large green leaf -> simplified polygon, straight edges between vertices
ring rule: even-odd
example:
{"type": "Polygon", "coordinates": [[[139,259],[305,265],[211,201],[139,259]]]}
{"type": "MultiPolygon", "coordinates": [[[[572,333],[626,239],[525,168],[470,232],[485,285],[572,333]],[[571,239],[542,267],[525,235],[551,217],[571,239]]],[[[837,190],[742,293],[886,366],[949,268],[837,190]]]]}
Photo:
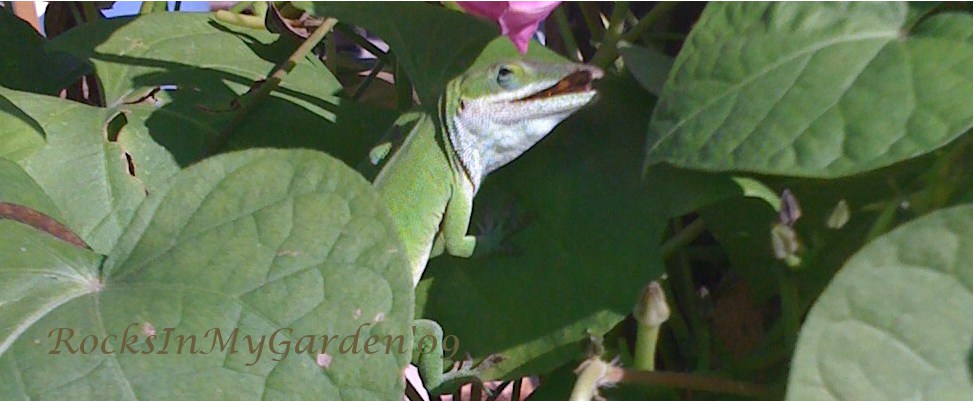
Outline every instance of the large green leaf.
{"type": "Polygon", "coordinates": [[[24,159],[40,150],[44,145],[44,131],[39,123],[0,93],[0,124],[3,128],[0,132],[0,157],[15,161],[24,159]]]}
{"type": "Polygon", "coordinates": [[[15,91],[0,88],[0,101],[5,101],[16,108],[17,115],[0,113],[0,126],[11,124],[19,129],[13,135],[33,135],[46,139],[46,144],[30,156],[16,160],[48,195],[64,218],[61,222],[82,238],[95,252],[106,253],[112,249],[119,236],[145,195],[145,188],[139,180],[130,175],[124,149],[107,138],[107,122],[115,112],[58,98],[15,91]],[[33,124],[23,124],[24,115],[31,120],[33,124]]]}
{"type": "Polygon", "coordinates": [[[965,132],[971,126],[972,60],[970,14],[936,14],[914,26],[909,25],[905,3],[785,3],[715,3],[708,6],[681,51],[650,123],[647,163],[665,162],[689,168],[709,170],[740,170],[810,177],[834,177],[866,171],[929,152],[965,132]]]}
{"type": "Polygon", "coordinates": [[[60,222],[60,212],[41,187],[17,164],[8,160],[0,158],[0,202],[6,202],[28,207],[60,222]]]}
{"type": "Polygon", "coordinates": [[[78,400],[135,399],[170,400],[199,399],[269,399],[394,400],[402,398],[401,370],[409,359],[413,296],[411,282],[393,222],[369,183],[339,161],[314,151],[250,150],[210,158],[177,174],[167,187],[153,193],[140,208],[119,244],[103,264],[99,255],[69,245],[19,223],[0,219],[0,276],[0,399],[63,399],[66,393],[78,400]],[[372,336],[403,336],[406,351],[400,354],[395,341],[391,352],[365,353],[366,340],[372,336]],[[235,352],[216,344],[216,328],[226,340],[238,328],[235,352]],[[99,338],[97,349],[88,341],[84,352],[70,353],[88,334],[99,338]],[[355,352],[340,343],[361,327],[355,352]],[[317,336],[314,349],[296,349],[305,335],[317,336]],[[247,334],[256,342],[267,336],[260,354],[248,349],[247,334]],[[189,340],[180,348],[177,335],[195,336],[196,351],[189,340]],[[323,336],[337,335],[320,357],[323,336]],[[146,340],[152,332],[158,336],[151,344],[146,340]]]}
{"type": "Polygon", "coordinates": [[[461,259],[444,256],[432,259],[422,282],[417,289],[417,313],[441,322],[446,332],[459,338],[460,352],[480,356],[499,352],[506,358],[490,375],[512,377],[518,374],[544,372],[581,355],[579,341],[587,338],[586,330],[601,335],[620,322],[630,312],[641,288],[664,272],[658,246],[668,219],[720,198],[739,195],[742,191],[726,176],[716,176],[667,168],[653,169],[643,182],[641,175],[643,132],[647,116],[642,113],[654,100],[630,78],[611,77],[602,82],[599,103],[564,122],[541,143],[507,167],[488,177],[475,202],[474,227],[484,219],[485,209],[496,215],[509,206],[529,220],[527,226],[507,241],[517,249],[513,255],[500,255],[483,259],[461,259]]]}
{"type": "Polygon", "coordinates": [[[971,204],[936,211],[906,224],[870,243],[848,261],[814,305],[802,329],[789,381],[788,400],[895,400],[910,399],[933,400],[966,400],[972,397],[970,362],[972,337],[972,213],[971,204]]]}
{"type": "MultiPolygon", "coordinates": [[[[326,151],[348,163],[355,163],[362,159],[394,117],[392,113],[374,109],[338,98],[342,86],[319,60],[306,59],[297,64],[272,94],[237,123],[232,122],[236,113],[234,100],[264,78],[297,47],[297,43],[270,33],[218,23],[205,14],[154,13],[136,18],[115,19],[86,24],[54,39],[47,49],[64,51],[90,61],[101,79],[107,108],[123,110],[134,128],[146,134],[170,153],[168,165],[159,165],[160,171],[154,173],[161,178],[176,164],[184,166],[197,161],[222,134],[227,140],[222,149],[237,149],[261,146],[314,148],[326,151]]],[[[161,162],[155,148],[133,149],[133,158],[151,166],[161,162]]]]}
{"type": "Polygon", "coordinates": [[[639,83],[651,93],[657,96],[661,94],[665,83],[674,62],[673,58],[655,49],[623,43],[619,47],[618,51],[624,62],[627,69],[639,83]]]}
{"type": "Polygon", "coordinates": [[[321,2],[297,2],[299,6],[313,14],[324,17],[333,17],[341,21],[362,27],[385,39],[409,76],[423,104],[435,104],[445,86],[446,82],[465,71],[488,43],[498,35],[498,28],[485,21],[443,7],[420,3],[399,3],[377,2],[373,3],[321,2]]]}

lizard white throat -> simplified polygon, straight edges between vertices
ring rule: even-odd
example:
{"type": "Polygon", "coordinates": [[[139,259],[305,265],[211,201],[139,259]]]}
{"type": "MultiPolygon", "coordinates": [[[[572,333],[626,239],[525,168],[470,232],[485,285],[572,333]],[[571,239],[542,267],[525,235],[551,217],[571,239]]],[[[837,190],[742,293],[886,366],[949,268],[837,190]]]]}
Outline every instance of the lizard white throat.
{"type": "Polygon", "coordinates": [[[591,85],[603,76],[602,71],[595,67],[577,64],[577,68],[559,79],[542,80],[525,85],[517,89],[474,99],[464,99],[457,109],[449,135],[458,159],[469,176],[475,191],[487,174],[511,162],[541,140],[558,124],[579,109],[593,101],[598,93],[591,85]]]}

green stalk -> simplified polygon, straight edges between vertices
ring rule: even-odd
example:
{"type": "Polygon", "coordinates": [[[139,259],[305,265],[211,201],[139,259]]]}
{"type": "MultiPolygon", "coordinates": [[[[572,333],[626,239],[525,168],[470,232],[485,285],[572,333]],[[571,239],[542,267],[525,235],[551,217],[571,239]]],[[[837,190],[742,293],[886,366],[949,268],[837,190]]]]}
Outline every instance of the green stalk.
{"type": "Polygon", "coordinates": [[[338,21],[329,17],[285,60],[278,66],[271,76],[266,79],[254,92],[238,97],[240,107],[236,111],[234,117],[221,133],[213,140],[205,151],[204,156],[211,156],[220,151],[236,128],[250,115],[252,110],[270,95],[272,91],[278,87],[283,79],[297,64],[306,54],[310,52],[335,25],[338,21]]]}
{"type": "Polygon", "coordinates": [[[707,227],[701,218],[698,218],[680,230],[672,237],[660,246],[660,253],[664,261],[673,254],[677,250],[686,246],[702,234],[707,227]]]}
{"type": "Polygon", "coordinates": [[[376,64],[369,73],[363,80],[356,89],[352,97],[353,100],[358,101],[365,92],[365,91],[374,81],[377,76],[385,65],[384,61],[381,59],[377,59],[376,64]]]}
{"type": "Polygon", "coordinates": [[[735,395],[754,399],[767,400],[781,399],[782,395],[776,394],[765,386],[720,377],[706,376],[691,373],[654,371],[650,372],[627,369],[621,369],[623,377],[617,382],[622,383],[647,385],[657,387],[663,387],[683,389],[721,394],[735,395]]]}
{"type": "Polygon", "coordinates": [[[583,20],[588,29],[593,40],[601,41],[604,36],[605,28],[600,21],[598,7],[597,5],[590,3],[579,3],[578,5],[583,17],[583,20]]]}
{"type": "Polygon", "coordinates": [[[667,304],[664,291],[658,282],[654,281],[643,289],[633,311],[633,315],[637,323],[637,336],[634,353],[634,368],[638,370],[651,371],[655,369],[655,357],[659,335],[660,327],[670,316],[670,310],[667,304]]]}
{"type": "Polygon", "coordinates": [[[349,25],[342,23],[335,25],[335,30],[351,40],[357,45],[375,56],[386,64],[389,63],[388,55],[365,38],[356,33],[349,25]]]}
{"type": "Polygon", "coordinates": [[[564,10],[565,5],[563,4],[558,7],[554,10],[553,15],[559,34],[568,53],[568,58],[574,61],[580,61],[581,54],[564,10]]]}
{"type": "Polygon", "coordinates": [[[82,2],[81,5],[84,18],[85,22],[92,22],[98,20],[100,15],[97,6],[94,2],[82,2]]]}
{"type": "Polygon", "coordinates": [[[167,3],[163,1],[143,1],[140,7],[139,15],[143,15],[148,14],[156,12],[167,12],[167,3]]]}
{"type": "Polygon", "coordinates": [[[629,42],[634,42],[640,38],[644,32],[662,16],[665,15],[678,4],[675,2],[660,2],[655,5],[630,31],[623,35],[622,40],[629,42]]]}
{"type": "Polygon", "coordinates": [[[605,68],[618,57],[617,44],[622,34],[625,24],[625,19],[629,12],[628,1],[619,1],[615,3],[604,38],[601,44],[590,62],[591,64],[605,68]]]}

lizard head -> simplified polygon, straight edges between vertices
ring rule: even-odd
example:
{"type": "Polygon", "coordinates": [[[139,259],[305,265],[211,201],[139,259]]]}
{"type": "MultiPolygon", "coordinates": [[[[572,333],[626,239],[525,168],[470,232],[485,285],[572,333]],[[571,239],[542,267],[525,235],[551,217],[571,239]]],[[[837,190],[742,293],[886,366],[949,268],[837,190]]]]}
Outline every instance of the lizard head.
{"type": "Polygon", "coordinates": [[[580,108],[593,101],[597,93],[591,84],[604,74],[596,67],[568,62],[537,62],[522,60],[512,60],[469,71],[449,84],[441,105],[453,147],[476,187],[485,175],[515,159],[543,138],[558,124],[580,108]]]}

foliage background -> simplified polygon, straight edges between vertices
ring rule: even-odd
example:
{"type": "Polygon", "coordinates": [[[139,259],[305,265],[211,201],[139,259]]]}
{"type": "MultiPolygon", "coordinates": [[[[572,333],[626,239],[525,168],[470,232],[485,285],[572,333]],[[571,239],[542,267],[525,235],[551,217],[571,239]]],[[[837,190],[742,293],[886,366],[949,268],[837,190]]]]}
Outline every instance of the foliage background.
{"type": "MultiPolygon", "coordinates": [[[[483,259],[436,258],[414,294],[388,217],[357,168],[400,112],[434,102],[445,82],[471,65],[517,55],[492,24],[434,4],[295,3],[289,12],[336,18],[345,40],[365,46],[357,26],[384,40],[391,49],[363,61],[331,33],[317,51],[330,57],[304,57],[268,97],[248,96],[301,41],[301,31],[279,34],[224,22],[212,15],[153,12],[133,18],[101,20],[91,6],[65,5],[62,26],[50,18],[46,39],[4,9],[0,18],[0,202],[39,211],[82,239],[89,249],[76,248],[26,224],[23,209],[3,207],[0,254],[0,399],[54,398],[67,392],[81,399],[279,398],[396,399],[404,392],[398,376],[408,357],[338,355],[325,366],[311,354],[250,365],[238,354],[154,358],[124,355],[48,356],[49,331],[60,326],[102,336],[129,323],[199,333],[215,326],[265,332],[292,326],[295,333],[349,333],[366,321],[372,333],[406,333],[413,317],[432,317],[460,339],[460,355],[504,354],[489,379],[541,375],[543,385],[530,399],[566,399],[590,336],[603,337],[604,355],[630,365],[635,326],[629,315],[641,287],[661,278],[673,311],[659,342],[658,370],[684,373],[697,385],[725,378],[763,390],[744,399],[899,399],[918,390],[922,399],[970,399],[971,333],[971,16],[969,4],[853,3],[616,4],[564,3],[546,23],[547,47],[532,43],[530,57],[565,57],[606,67],[599,102],[563,123],[538,146],[484,182],[474,219],[509,209],[526,224],[508,240],[515,253],[483,259]],[[785,188],[800,206],[800,217],[780,206],[785,188]]],[[[609,399],[743,399],[725,388],[706,393],[671,384],[659,386],[624,385],[604,392],[609,399]]]]}

